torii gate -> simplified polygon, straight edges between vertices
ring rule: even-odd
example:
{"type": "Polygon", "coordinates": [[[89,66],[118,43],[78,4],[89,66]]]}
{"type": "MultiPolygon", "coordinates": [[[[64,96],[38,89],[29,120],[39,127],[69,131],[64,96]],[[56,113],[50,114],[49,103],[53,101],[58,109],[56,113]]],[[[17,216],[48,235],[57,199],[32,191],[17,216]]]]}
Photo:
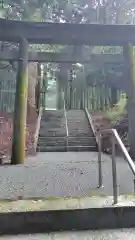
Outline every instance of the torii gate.
{"type": "Polygon", "coordinates": [[[25,131],[26,115],[27,97],[28,75],[28,69],[27,65],[29,60],[28,45],[29,43],[34,44],[47,44],[80,45],[84,45],[82,44],[97,46],[110,45],[123,46],[123,53],[125,65],[125,75],[129,82],[128,86],[128,105],[129,133],[129,138],[132,156],[134,159],[135,157],[135,99],[134,66],[133,45],[135,42],[135,25],[111,25],[89,24],[48,23],[38,22],[28,22],[0,19],[0,41],[10,41],[19,43],[19,61],[18,76],[16,88],[15,108],[14,119],[14,128],[12,148],[12,164],[23,163],[25,158],[25,131]]]}

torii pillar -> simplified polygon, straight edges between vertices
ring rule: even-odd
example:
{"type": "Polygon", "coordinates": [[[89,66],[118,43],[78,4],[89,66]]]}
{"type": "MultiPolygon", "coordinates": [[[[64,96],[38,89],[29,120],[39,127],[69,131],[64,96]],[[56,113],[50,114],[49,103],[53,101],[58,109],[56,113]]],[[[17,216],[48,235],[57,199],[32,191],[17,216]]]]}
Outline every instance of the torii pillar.
{"type": "Polygon", "coordinates": [[[59,109],[63,108],[63,102],[62,89],[63,91],[62,86],[62,81],[61,68],[60,69],[60,70],[58,74],[57,75],[57,83],[56,81],[57,87],[57,109],[59,109]]]}
{"type": "Polygon", "coordinates": [[[126,77],[127,83],[128,81],[127,87],[128,87],[127,91],[128,95],[128,102],[127,106],[128,114],[128,118],[129,136],[130,150],[130,154],[133,160],[135,160],[135,62],[134,53],[134,49],[133,45],[126,43],[123,47],[123,51],[124,59],[125,63],[124,66],[126,77]]]}
{"type": "Polygon", "coordinates": [[[25,160],[26,144],[26,127],[27,107],[27,102],[28,82],[28,43],[26,39],[21,39],[19,49],[19,58],[20,56],[18,67],[18,74],[16,84],[15,104],[14,111],[13,130],[12,150],[11,163],[12,164],[16,165],[17,164],[23,164],[25,160]]]}

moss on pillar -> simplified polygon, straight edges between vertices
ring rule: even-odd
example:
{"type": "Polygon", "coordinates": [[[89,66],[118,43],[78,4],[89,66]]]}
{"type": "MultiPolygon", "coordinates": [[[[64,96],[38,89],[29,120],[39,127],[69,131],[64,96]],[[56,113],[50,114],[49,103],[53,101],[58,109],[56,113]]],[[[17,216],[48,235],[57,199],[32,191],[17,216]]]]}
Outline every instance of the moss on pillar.
{"type": "Polygon", "coordinates": [[[26,130],[27,100],[28,80],[28,44],[26,40],[22,39],[20,43],[19,51],[20,61],[19,59],[18,70],[18,74],[16,84],[15,104],[14,114],[13,127],[13,134],[12,147],[12,151],[11,164],[20,164],[24,163],[25,158],[26,146],[26,130]]]}

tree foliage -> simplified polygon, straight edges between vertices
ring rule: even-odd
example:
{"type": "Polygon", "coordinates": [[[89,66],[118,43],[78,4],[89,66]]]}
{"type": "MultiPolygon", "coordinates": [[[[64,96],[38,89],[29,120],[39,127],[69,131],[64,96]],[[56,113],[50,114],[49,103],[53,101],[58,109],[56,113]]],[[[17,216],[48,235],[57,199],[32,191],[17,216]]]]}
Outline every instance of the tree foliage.
{"type": "MultiPolygon", "coordinates": [[[[135,18],[134,0],[132,0],[76,0],[5,0],[1,6],[1,11],[3,18],[23,20],[36,21],[46,21],[57,22],[82,23],[92,23],[115,24],[134,24],[135,18]]],[[[119,47],[108,47],[104,47],[88,47],[88,51],[94,53],[111,53],[113,54],[122,52],[122,49],[119,47]]],[[[55,51],[59,52],[64,48],[61,46],[57,46],[41,45],[37,45],[32,47],[36,50],[44,51],[42,50],[51,51],[55,51]]],[[[97,71],[97,76],[99,73],[99,68],[97,71]]],[[[109,70],[109,75],[112,72],[109,70]]]]}
{"type": "Polygon", "coordinates": [[[1,4],[1,9],[4,13],[3,17],[14,19],[37,21],[69,22],[84,23],[102,23],[117,24],[122,23],[129,24],[134,23],[135,19],[135,15],[134,2],[133,0],[90,0],[92,1],[86,0],[29,0],[4,0],[3,3],[5,4],[1,4]]]}

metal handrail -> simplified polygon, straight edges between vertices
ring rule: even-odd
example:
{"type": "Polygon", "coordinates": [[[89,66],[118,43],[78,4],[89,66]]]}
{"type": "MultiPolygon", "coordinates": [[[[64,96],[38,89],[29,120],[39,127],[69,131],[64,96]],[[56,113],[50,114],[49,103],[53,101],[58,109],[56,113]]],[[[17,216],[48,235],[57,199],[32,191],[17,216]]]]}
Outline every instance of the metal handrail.
{"type": "MultiPolygon", "coordinates": [[[[65,119],[66,133],[66,149],[68,152],[68,138],[69,134],[68,130],[67,117],[66,109],[65,102],[65,97],[64,100],[64,111],[65,119]]],[[[63,94],[64,96],[64,93],[63,94]]]]}
{"type": "Polygon", "coordinates": [[[98,138],[96,134],[96,133],[92,119],[90,114],[87,108],[85,108],[85,113],[87,117],[89,124],[96,139],[96,143],[98,143],[98,138]]]}
{"type": "MultiPolygon", "coordinates": [[[[98,132],[97,137],[98,135],[98,149],[99,147],[98,156],[98,163],[99,183],[98,187],[100,188],[103,186],[103,182],[102,165],[102,137],[104,133],[111,134],[112,152],[112,169],[113,187],[113,192],[114,204],[118,203],[118,194],[117,181],[116,164],[116,159],[115,150],[116,140],[118,144],[124,155],[125,159],[127,162],[135,177],[135,165],[129,154],[120,137],[116,129],[106,129],[98,132]]],[[[134,180],[134,191],[135,189],[135,179],[134,180]]]]}

